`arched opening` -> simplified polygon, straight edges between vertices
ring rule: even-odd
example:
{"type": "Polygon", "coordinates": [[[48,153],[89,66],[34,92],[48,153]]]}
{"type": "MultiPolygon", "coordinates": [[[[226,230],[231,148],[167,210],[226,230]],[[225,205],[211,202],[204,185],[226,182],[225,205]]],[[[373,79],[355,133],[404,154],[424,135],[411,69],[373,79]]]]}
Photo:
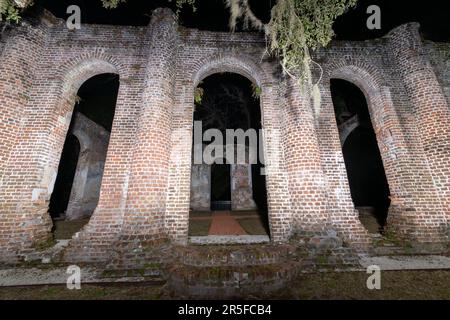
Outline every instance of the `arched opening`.
{"type": "Polygon", "coordinates": [[[390,202],[389,198],[390,192],[376,136],[372,124],[366,99],[363,92],[356,86],[346,80],[331,79],[331,90],[335,113],[341,139],[342,148],[352,199],[356,209],[358,210],[360,219],[362,223],[370,233],[380,233],[385,226],[390,202]]]}
{"type": "Polygon", "coordinates": [[[57,176],[49,206],[49,211],[54,223],[54,235],[56,239],[69,239],[88,222],[98,203],[100,194],[100,189],[115,109],[119,85],[119,77],[115,74],[106,73],[92,77],[83,83],[77,93],[77,98],[59,164],[57,176]]]}
{"type": "Polygon", "coordinates": [[[189,233],[190,237],[209,236],[264,236],[268,237],[269,233],[265,178],[259,150],[262,144],[260,140],[261,114],[259,97],[260,88],[245,77],[234,73],[222,73],[211,75],[204,79],[196,89],[194,120],[193,162],[191,180],[191,195],[189,233]],[[212,161],[205,161],[209,154],[212,161]],[[200,152],[200,157],[196,156],[195,152],[200,152]],[[200,158],[200,163],[195,161],[200,158]],[[200,137],[200,141],[195,140],[200,137]]]}

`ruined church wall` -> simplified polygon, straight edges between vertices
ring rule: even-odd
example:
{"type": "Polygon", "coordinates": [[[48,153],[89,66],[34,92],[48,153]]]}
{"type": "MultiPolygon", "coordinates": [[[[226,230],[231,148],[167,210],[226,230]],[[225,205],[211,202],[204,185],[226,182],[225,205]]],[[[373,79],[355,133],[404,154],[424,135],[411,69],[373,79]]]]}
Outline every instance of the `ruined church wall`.
{"type": "MultiPolygon", "coordinates": [[[[372,122],[376,135],[391,193],[391,205],[389,211],[387,229],[404,239],[414,242],[427,243],[443,241],[445,225],[445,190],[442,194],[435,180],[436,171],[429,167],[426,150],[422,142],[431,132],[419,131],[425,119],[417,113],[416,108],[403,77],[406,71],[394,56],[400,45],[391,39],[397,37],[404,40],[406,33],[396,28],[385,38],[363,42],[334,42],[329,48],[319,51],[315,58],[322,63],[324,70],[320,108],[315,108],[317,132],[321,142],[323,164],[327,177],[331,197],[335,197],[339,204],[330,210],[337,212],[332,214],[333,224],[341,228],[354,228],[340,211],[345,207],[351,216],[354,209],[349,194],[348,184],[340,146],[337,137],[337,129],[329,87],[331,79],[343,79],[355,84],[365,94],[372,122]]],[[[416,81],[409,90],[420,90],[423,83],[416,81]]],[[[448,122],[448,116],[443,115],[443,122],[448,122]]],[[[444,159],[449,156],[441,155],[437,158],[444,159]]],[[[437,92],[434,99],[441,99],[437,92]]],[[[404,28],[411,28],[414,26],[405,25],[404,28]]]]}
{"type": "MultiPolygon", "coordinates": [[[[8,53],[6,66],[17,69],[14,77],[21,75],[17,71],[27,67],[26,75],[33,78],[27,80],[29,94],[19,93],[28,99],[26,103],[21,103],[21,98],[14,99],[20,106],[10,102],[1,104],[12,109],[7,116],[17,120],[21,125],[20,131],[3,135],[2,146],[7,145],[7,136],[18,137],[10,158],[15,160],[7,162],[2,181],[9,188],[2,188],[0,192],[5,214],[1,218],[14,220],[0,231],[8,235],[11,247],[29,247],[40,241],[44,241],[49,234],[51,225],[47,211],[65,138],[71,119],[77,91],[84,81],[98,74],[105,73],[118,73],[120,78],[120,85],[114,121],[102,185],[103,190],[98,208],[99,218],[94,215],[89,224],[90,234],[101,243],[110,235],[115,236],[120,230],[123,208],[126,197],[132,153],[132,147],[135,142],[136,122],[141,106],[141,95],[144,85],[144,72],[146,65],[148,43],[145,39],[146,29],[130,27],[93,26],[85,25],[80,31],[68,31],[62,22],[52,26],[18,27],[15,32],[19,35],[9,38],[4,54],[8,53]],[[33,37],[37,31],[46,34],[45,42],[38,42],[33,37]],[[24,224],[13,216],[20,213],[24,221],[30,221],[24,224]],[[25,37],[23,49],[18,38],[22,33],[25,37]],[[15,112],[22,112],[21,116],[14,115],[15,112]],[[37,55],[32,58],[27,56],[33,54],[37,55]],[[24,233],[23,237],[17,234],[24,233]]],[[[7,98],[17,91],[9,86],[7,94],[0,95],[0,99],[7,98]]],[[[8,249],[9,244],[3,244],[2,248],[8,249]]],[[[2,150],[2,157],[7,152],[2,150]]]]}
{"type": "Polygon", "coordinates": [[[68,31],[62,22],[19,26],[6,38],[0,63],[0,135],[2,139],[0,146],[0,243],[2,260],[9,261],[19,259],[21,253],[49,238],[51,223],[47,210],[64,142],[71,119],[77,91],[84,81],[100,73],[117,73],[121,79],[98,205],[88,225],[73,238],[64,258],[71,261],[106,261],[122,245],[148,244],[168,238],[179,244],[187,244],[191,179],[194,89],[205,77],[220,72],[234,72],[243,75],[261,87],[261,109],[267,174],[266,178],[270,229],[272,242],[285,242],[295,232],[319,232],[336,231],[350,244],[367,248],[371,239],[360,223],[352,202],[329,87],[329,79],[338,78],[353,82],[365,93],[392,195],[392,203],[388,225],[395,233],[418,242],[437,243],[442,241],[448,197],[448,112],[448,105],[439,81],[425,52],[414,48],[423,48],[411,26],[401,27],[383,39],[364,42],[336,42],[313,57],[322,66],[324,73],[319,83],[320,101],[311,101],[294,82],[282,76],[277,62],[264,57],[265,43],[261,35],[244,33],[218,33],[187,29],[178,26],[172,12],[158,9],[148,27],[83,25],[80,31],[68,31]]]}
{"type": "Polygon", "coordinates": [[[276,242],[286,241],[292,230],[289,192],[283,154],[279,79],[277,75],[277,65],[263,57],[265,47],[264,40],[259,34],[235,33],[237,34],[211,32],[180,28],[180,42],[177,53],[177,63],[178,71],[176,75],[172,125],[172,149],[171,153],[166,214],[166,228],[171,238],[180,243],[186,243],[187,238],[190,196],[190,184],[193,124],[194,90],[201,80],[215,73],[225,72],[238,73],[262,88],[261,103],[262,127],[272,133],[266,135],[264,143],[266,158],[273,164],[271,173],[266,176],[269,219],[272,239],[276,242]]]}
{"type": "MultiPolygon", "coordinates": [[[[26,192],[19,187],[23,181],[36,174],[28,160],[16,156],[15,152],[25,137],[29,136],[30,132],[25,128],[24,119],[27,113],[26,106],[30,102],[33,91],[33,86],[38,78],[40,61],[45,49],[45,45],[48,39],[48,30],[41,25],[33,26],[28,22],[24,22],[20,27],[7,32],[3,41],[0,63],[0,134],[1,138],[0,149],[0,225],[0,254],[3,259],[7,260],[16,258],[15,253],[16,249],[33,242],[37,239],[45,239],[47,235],[45,228],[49,227],[49,217],[39,211],[32,217],[23,214],[23,207],[28,206],[36,196],[36,193],[26,192]]],[[[33,144],[29,144],[26,148],[32,148],[33,144]]]]}

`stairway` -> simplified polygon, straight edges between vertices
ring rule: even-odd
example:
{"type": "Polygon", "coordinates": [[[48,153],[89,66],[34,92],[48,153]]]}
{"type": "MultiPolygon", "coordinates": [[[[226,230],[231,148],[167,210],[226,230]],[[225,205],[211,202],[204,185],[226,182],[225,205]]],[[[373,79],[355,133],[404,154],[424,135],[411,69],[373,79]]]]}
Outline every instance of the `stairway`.
{"type": "Polygon", "coordinates": [[[300,263],[291,258],[291,246],[253,245],[242,246],[222,245],[220,246],[193,246],[176,248],[176,258],[172,266],[168,271],[168,283],[169,295],[179,298],[237,298],[257,296],[259,297],[270,296],[275,292],[282,290],[287,287],[289,281],[296,277],[300,268],[300,263]]]}

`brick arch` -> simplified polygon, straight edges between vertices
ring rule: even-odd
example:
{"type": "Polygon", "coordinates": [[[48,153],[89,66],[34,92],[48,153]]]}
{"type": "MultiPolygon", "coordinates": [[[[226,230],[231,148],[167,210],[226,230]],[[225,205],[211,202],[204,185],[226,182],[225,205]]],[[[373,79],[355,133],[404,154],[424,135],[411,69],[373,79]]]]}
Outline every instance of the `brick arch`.
{"type": "MultiPolygon", "coordinates": [[[[72,118],[75,105],[75,98],[78,91],[83,84],[90,79],[95,76],[107,73],[117,74],[121,79],[125,72],[123,68],[114,58],[101,54],[94,53],[92,56],[81,56],[65,63],[60,66],[56,75],[57,83],[55,89],[55,96],[58,97],[50,108],[52,109],[48,121],[48,125],[50,133],[47,139],[52,147],[43,149],[41,157],[50,159],[46,170],[50,170],[56,173],[59,165],[61,155],[72,118]],[[66,120],[63,124],[57,118],[66,120]]],[[[77,138],[80,144],[80,156],[90,148],[89,138],[82,132],[74,131],[73,133],[77,138]]],[[[53,191],[54,185],[49,189],[53,191]]]]}
{"type": "MultiPolygon", "coordinates": [[[[391,195],[391,199],[396,199],[405,193],[405,189],[404,182],[400,176],[402,171],[402,161],[408,161],[408,154],[405,148],[406,144],[402,131],[402,127],[398,118],[391,96],[389,86],[386,85],[385,80],[379,72],[371,67],[361,63],[358,64],[338,65],[327,73],[327,83],[329,87],[331,79],[339,79],[347,81],[357,86],[363,93],[366,99],[367,106],[378,144],[383,164],[391,195]]],[[[400,210],[394,200],[392,200],[388,215],[387,227],[391,229],[391,216],[398,215],[400,210]]]]}
{"type": "Polygon", "coordinates": [[[117,74],[120,78],[124,77],[125,72],[120,64],[114,59],[107,56],[99,57],[95,56],[89,57],[79,57],[63,64],[63,65],[58,68],[58,72],[55,78],[62,80],[62,94],[71,94],[77,92],[84,82],[97,75],[107,73],[117,74]]]}
{"type": "Polygon", "coordinates": [[[375,67],[371,64],[364,60],[344,59],[339,59],[327,64],[324,70],[324,78],[332,78],[337,76],[346,74],[350,76],[351,74],[355,81],[359,81],[361,86],[367,88],[367,85],[370,84],[376,87],[386,86],[387,82],[380,70],[375,67]]]}
{"type": "Polygon", "coordinates": [[[266,185],[270,231],[270,239],[276,243],[286,241],[291,232],[291,222],[289,214],[286,208],[289,208],[287,193],[284,183],[286,179],[283,165],[284,163],[281,147],[281,134],[280,109],[276,107],[279,102],[279,90],[277,83],[266,70],[256,64],[249,56],[224,53],[197,60],[189,70],[193,70],[183,77],[189,79],[187,83],[183,81],[179,86],[183,88],[182,101],[187,107],[183,108],[182,119],[174,121],[179,125],[174,130],[173,140],[176,146],[171,149],[171,166],[176,175],[169,177],[169,190],[175,190],[168,193],[165,219],[166,227],[170,238],[179,243],[186,244],[188,237],[190,194],[190,180],[192,149],[192,143],[191,139],[193,131],[194,89],[200,81],[213,74],[227,72],[239,74],[252,81],[262,88],[260,100],[262,127],[265,133],[263,137],[263,143],[266,163],[270,165],[271,169],[270,174],[266,175],[266,185]],[[175,191],[184,189],[181,207],[178,203],[181,197],[180,193],[175,191]]]}
{"type": "Polygon", "coordinates": [[[392,138],[386,135],[387,128],[385,121],[387,115],[395,117],[396,115],[390,94],[386,94],[382,91],[390,91],[385,84],[385,80],[379,72],[368,65],[364,63],[346,64],[342,62],[327,72],[326,77],[326,83],[329,88],[331,79],[338,79],[347,81],[353,84],[359,88],[365,97],[372,124],[377,138],[384,163],[388,161],[385,156],[383,158],[383,150],[389,148],[389,144],[386,140],[392,138]]]}
{"type": "MultiPolygon", "coordinates": [[[[329,87],[331,79],[336,79],[348,81],[360,89],[363,94],[364,94],[370,116],[378,141],[382,142],[384,138],[379,135],[383,128],[382,118],[383,108],[385,102],[382,95],[382,89],[385,85],[385,81],[381,74],[375,69],[363,62],[356,62],[351,64],[341,61],[328,70],[326,74],[327,84],[329,87]]],[[[382,151],[382,147],[380,144],[380,151],[382,151]]],[[[391,106],[392,101],[389,102],[391,106]]]]}
{"type": "Polygon", "coordinates": [[[197,61],[193,70],[191,77],[194,87],[200,84],[198,83],[212,74],[224,72],[236,73],[245,77],[259,86],[263,87],[265,83],[269,82],[269,78],[263,69],[256,64],[248,57],[235,55],[236,54],[222,54],[220,55],[216,55],[197,61]]]}
{"type": "Polygon", "coordinates": [[[341,65],[333,69],[331,72],[327,73],[327,77],[329,80],[334,79],[339,79],[347,81],[355,85],[364,93],[367,102],[369,106],[370,112],[373,112],[372,108],[381,94],[380,90],[382,86],[385,86],[385,82],[381,75],[375,70],[370,70],[368,66],[362,65],[350,64],[352,65],[341,65]]]}

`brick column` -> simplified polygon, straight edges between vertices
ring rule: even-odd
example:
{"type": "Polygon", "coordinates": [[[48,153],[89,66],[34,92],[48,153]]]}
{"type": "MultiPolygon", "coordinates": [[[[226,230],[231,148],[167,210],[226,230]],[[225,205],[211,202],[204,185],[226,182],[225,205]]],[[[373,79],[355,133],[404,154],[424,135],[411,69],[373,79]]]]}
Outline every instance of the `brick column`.
{"type": "Polygon", "coordinates": [[[321,95],[320,117],[318,117],[317,128],[321,156],[324,172],[326,176],[326,183],[328,191],[328,208],[332,225],[337,230],[347,243],[355,247],[362,248],[367,248],[370,244],[370,238],[368,233],[359,220],[358,212],[354,207],[350,192],[347,174],[340,141],[339,133],[335,116],[333,103],[331,95],[329,80],[323,80],[323,84],[320,89],[321,95]]]}
{"type": "Polygon", "coordinates": [[[317,133],[315,126],[315,119],[309,98],[301,93],[301,89],[297,83],[293,79],[288,79],[286,91],[287,93],[287,99],[284,112],[284,127],[285,158],[289,181],[289,188],[291,199],[291,207],[294,217],[296,231],[322,231],[330,227],[329,222],[329,215],[325,190],[325,179],[322,167],[317,133]]]}
{"type": "Polygon", "coordinates": [[[423,233],[429,237],[432,229],[432,238],[427,241],[437,241],[442,240],[445,233],[445,212],[447,216],[447,224],[450,216],[449,206],[450,202],[450,176],[449,172],[450,164],[450,112],[447,100],[429,61],[424,52],[423,45],[418,30],[419,26],[416,22],[399,26],[388,35],[390,49],[393,57],[393,61],[405,87],[410,100],[419,133],[419,138],[425,154],[436,192],[436,197],[441,200],[441,207],[436,209],[440,212],[430,213],[422,217],[423,233]]]}
{"type": "Polygon", "coordinates": [[[31,176],[32,172],[26,170],[30,165],[26,162],[19,162],[17,158],[12,155],[17,147],[19,138],[25,135],[23,118],[25,114],[25,108],[30,98],[33,82],[39,66],[39,60],[43,53],[47,33],[46,28],[40,25],[32,26],[27,22],[23,22],[21,26],[16,26],[6,34],[6,41],[0,59],[0,204],[0,261],[7,261],[16,259],[15,254],[19,249],[30,245],[34,242],[46,239],[50,226],[50,220],[37,216],[32,219],[25,215],[21,207],[22,200],[27,196],[30,202],[33,196],[31,192],[25,195],[21,191],[21,186],[26,174],[31,176]]]}
{"type": "Polygon", "coordinates": [[[288,173],[286,169],[285,156],[286,146],[284,145],[283,134],[282,112],[280,109],[281,102],[279,97],[280,93],[280,87],[274,83],[261,84],[262,91],[261,96],[261,110],[265,167],[267,196],[267,200],[269,216],[270,234],[272,242],[277,243],[282,243],[287,241],[292,234],[293,230],[293,216],[291,208],[291,201],[288,183],[288,173]]]}
{"type": "Polygon", "coordinates": [[[176,97],[174,101],[174,106],[172,122],[173,126],[170,143],[172,147],[170,155],[170,165],[168,180],[168,191],[166,203],[167,204],[166,211],[165,224],[169,237],[176,243],[184,245],[187,244],[189,223],[190,193],[192,154],[192,147],[194,100],[194,91],[193,82],[179,79],[176,82],[176,97]]]}
{"type": "Polygon", "coordinates": [[[129,187],[122,236],[124,240],[137,239],[141,241],[148,241],[165,237],[164,218],[166,204],[167,186],[169,171],[169,161],[171,146],[171,130],[175,69],[175,58],[177,39],[177,25],[174,14],[169,9],[157,9],[153,14],[149,30],[149,49],[141,112],[138,121],[138,128],[136,133],[129,187]]]}

